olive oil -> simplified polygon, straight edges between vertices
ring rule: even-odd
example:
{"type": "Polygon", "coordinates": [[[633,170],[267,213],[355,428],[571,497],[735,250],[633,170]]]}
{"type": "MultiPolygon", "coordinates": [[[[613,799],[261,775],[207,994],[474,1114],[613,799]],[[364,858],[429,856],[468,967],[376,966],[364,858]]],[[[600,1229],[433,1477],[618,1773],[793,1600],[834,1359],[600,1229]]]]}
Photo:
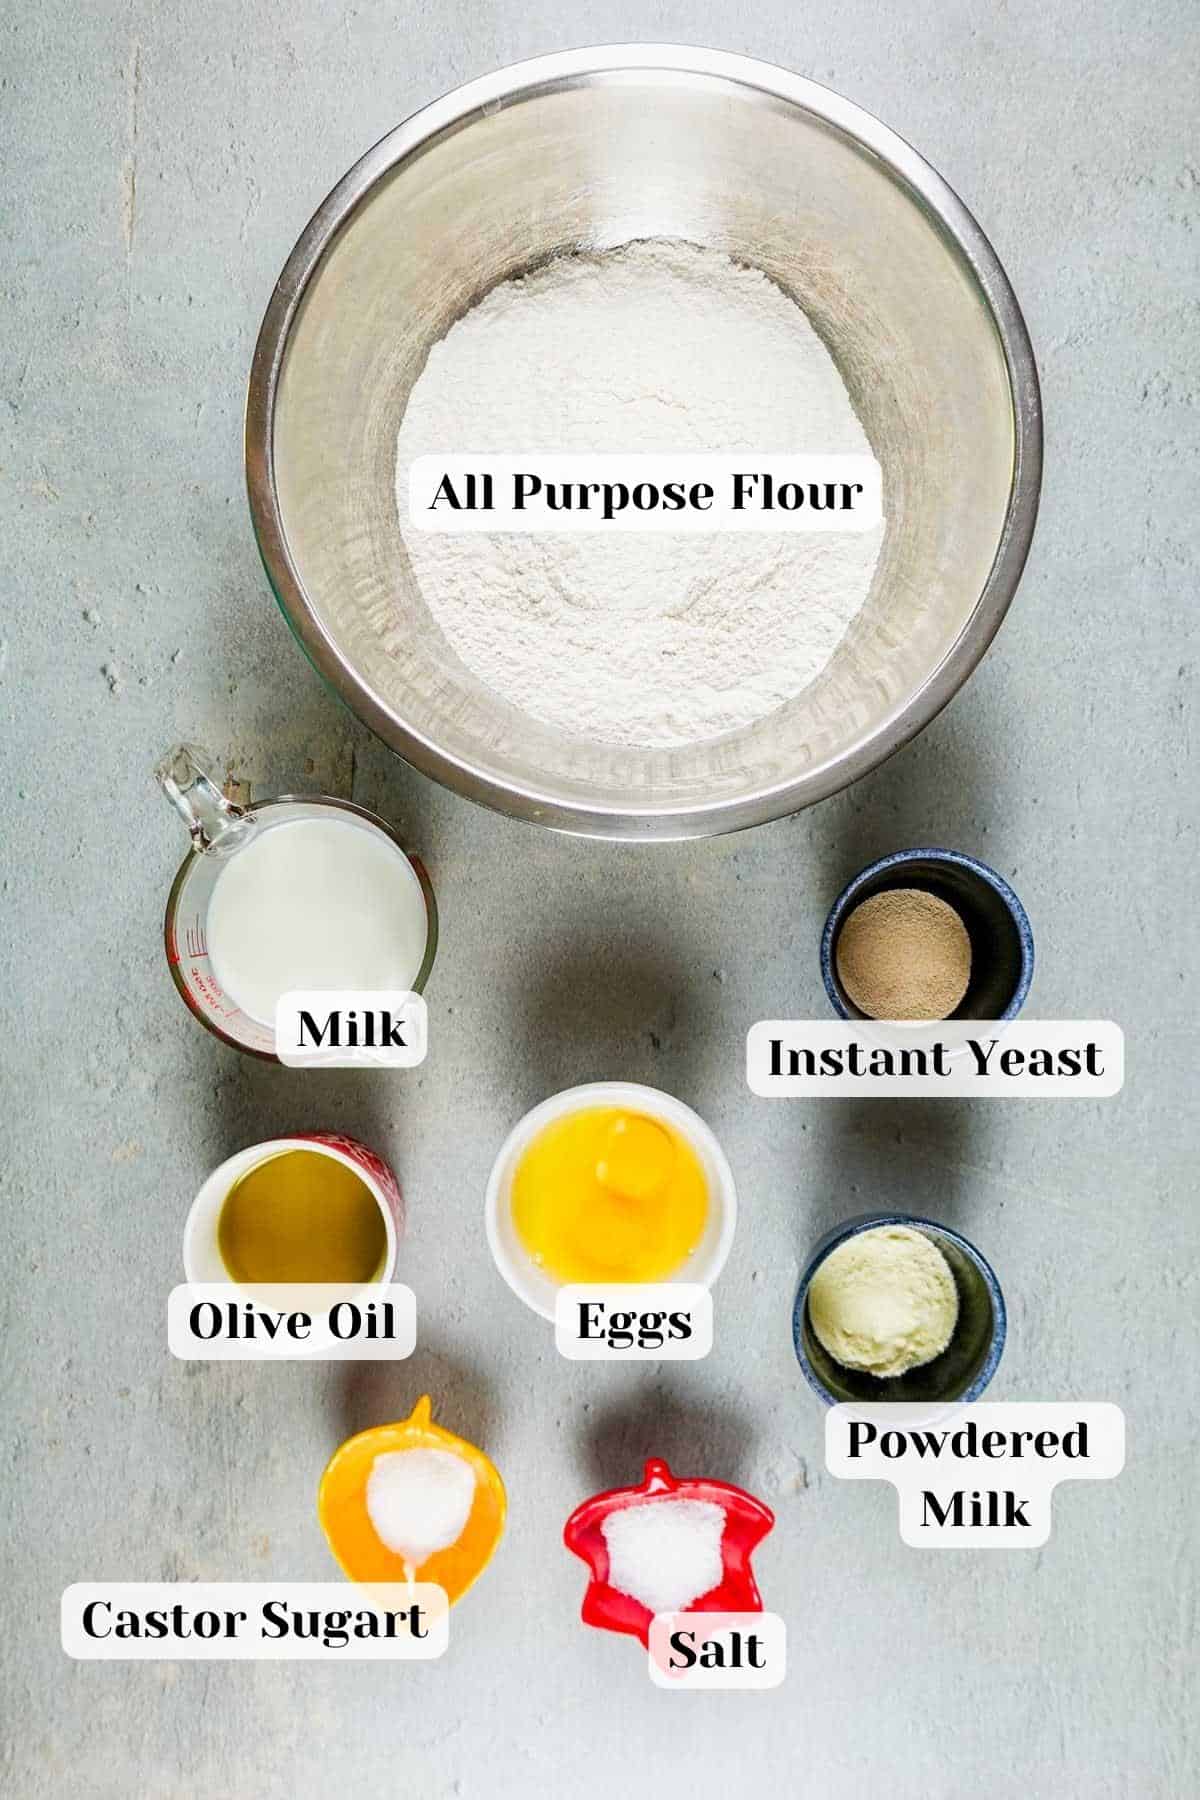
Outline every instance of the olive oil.
{"type": "Polygon", "coordinates": [[[232,1280],[246,1284],[297,1283],[361,1284],[376,1278],[385,1262],[387,1247],[386,1227],[378,1202],[368,1185],[339,1159],[314,1151],[289,1149],[259,1164],[239,1179],[225,1198],[218,1224],[218,1250],[232,1280]]]}

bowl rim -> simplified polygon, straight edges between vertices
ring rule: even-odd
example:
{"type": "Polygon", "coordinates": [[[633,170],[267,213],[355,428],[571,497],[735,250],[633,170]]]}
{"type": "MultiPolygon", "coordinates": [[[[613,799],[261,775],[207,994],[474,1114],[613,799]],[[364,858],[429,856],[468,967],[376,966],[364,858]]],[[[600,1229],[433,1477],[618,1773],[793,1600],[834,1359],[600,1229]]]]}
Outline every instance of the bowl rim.
{"type": "MultiPolygon", "coordinates": [[[[671,1093],[646,1084],[624,1080],[603,1080],[578,1084],[555,1092],[525,1112],[510,1130],[495,1157],[488,1177],[484,1202],[486,1238],[496,1269],[513,1293],[534,1312],[553,1322],[556,1304],[543,1300],[543,1281],[535,1281],[528,1261],[511,1256],[500,1230],[500,1209],[508,1203],[508,1182],[518,1157],[541,1128],[556,1118],[592,1107],[617,1106],[665,1119],[693,1143],[710,1163],[716,1177],[712,1202],[721,1214],[716,1242],[702,1267],[690,1271],[687,1279],[711,1290],[724,1268],[736,1233],[738,1206],[736,1183],[730,1164],[713,1129],[691,1107],[671,1093]]],[[[554,1285],[555,1297],[562,1284],[545,1277],[554,1285]]],[[[663,1285],[677,1278],[666,1277],[663,1285]]]]}
{"type": "Polygon", "coordinates": [[[873,115],[824,86],[759,59],[695,46],[633,43],[582,48],[521,61],[466,83],[418,110],[366,151],[326,196],[299,237],[273,290],[256,342],[247,391],[244,440],[247,489],[253,529],[270,586],[289,626],[314,667],[347,705],[394,753],[450,789],[503,813],[572,834],[616,840],[681,840],[743,829],[783,817],[830,796],[869,772],[924,729],[952,698],[983,657],[1008,609],[1027,560],[1038,509],[1042,466],[1042,409],[1035,358],[1016,296],[987,237],[956,192],[912,146],[873,115]],[[533,96],[597,82],[617,82],[646,72],[755,91],[798,108],[862,146],[897,182],[960,254],[990,313],[1006,364],[1012,403],[1014,450],[1008,505],[991,568],[964,627],[920,688],[895,705],[858,747],[735,800],[707,800],[684,806],[606,806],[579,801],[547,786],[504,780],[469,758],[455,755],[402,719],[342,653],[309,600],[289,550],[275,480],[273,436],[280,375],[298,308],[325,255],[371,189],[390,171],[436,138],[463,128],[482,115],[533,96]]]}
{"type": "Polygon", "coordinates": [[[794,1353],[805,1381],[827,1407],[842,1403],[821,1380],[804,1350],[802,1330],[804,1311],[811,1282],[820,1266],[836,1248],[852,1237],[879,1226],[901,1225],[924,1230],[953,1242],[977,1268],[987,1288],[992,1307],[993,1326],[990,1344],[981,1368],[964,1392],[951,1401],[934,1403],[960,1407],[977,1401],[995,1374],[1005,1346],[1007,1333],[1007,1310],[999,1280],[987,1259],[970,1240],[953,1228],[937,1220],[893,1210],[856,1215],[831,1228],[815,1245],[798,1281],[792,1312],[792,1337],[794,1353]]]}

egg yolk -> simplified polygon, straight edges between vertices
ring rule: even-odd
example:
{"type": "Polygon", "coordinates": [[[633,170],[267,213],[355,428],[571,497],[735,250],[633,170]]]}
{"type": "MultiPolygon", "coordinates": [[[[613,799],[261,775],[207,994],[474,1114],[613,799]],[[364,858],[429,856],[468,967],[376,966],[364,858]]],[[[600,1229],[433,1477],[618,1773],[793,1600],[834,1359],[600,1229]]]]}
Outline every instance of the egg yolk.
{"type": "Polygon", "coordinates": [[[590,1108],[550,1121],[525,1149],[514,1173],[511,1204],[516,1231],[530,1257],[554,1278],[567,1283],[644,1282],[667,1279],[684,1264],[701,1239],[708,1210],[708,1186],[700,1161],[690,1143],[663,1120],[614,1108],[590,1108]]]}

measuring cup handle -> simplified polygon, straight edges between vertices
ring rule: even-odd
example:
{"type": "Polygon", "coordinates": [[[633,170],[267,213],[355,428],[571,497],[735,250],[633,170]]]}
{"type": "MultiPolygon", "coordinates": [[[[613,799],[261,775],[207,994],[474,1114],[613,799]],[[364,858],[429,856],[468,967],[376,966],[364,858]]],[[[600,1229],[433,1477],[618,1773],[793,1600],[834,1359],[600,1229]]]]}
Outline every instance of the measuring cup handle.
{"type": "Polygon", "coordinates": [[[154,775],[163,792],[187,824],[195,849],[228,852],[243,843],[253,831],[253,822],[244,810],[226,799],[212,778],[213,757],[195,744],[181,744],[173,747],[156,765],[154,775]]]}

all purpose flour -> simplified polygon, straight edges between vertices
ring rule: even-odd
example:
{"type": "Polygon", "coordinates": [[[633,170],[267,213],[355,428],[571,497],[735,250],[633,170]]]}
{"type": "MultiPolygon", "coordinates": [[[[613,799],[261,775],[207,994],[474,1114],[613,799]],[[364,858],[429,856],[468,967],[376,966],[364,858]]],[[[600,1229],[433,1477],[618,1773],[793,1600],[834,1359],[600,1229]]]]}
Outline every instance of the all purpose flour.
{"type": "MultiPolygon", "coordinates": [[[[479,679],[546,725],[612,745],[662,747],[691,743],[749,725],[800,693],[823,669],[868,594],[883,533],[606,534],[602,529],[575,534],[444,535],[404,530],[420,591],[454,651],[479,679]]],[[[869,453],[869,445],[836,367],[801,310],[761,273],[682,242],[650,241],[599,254],[561,258],[529,276],[497,286],[435,346],[409,400],[397,443],[397,497],[401,522],[408,519],[407,469],[422,454],[722,452],[869,453]]]]}

